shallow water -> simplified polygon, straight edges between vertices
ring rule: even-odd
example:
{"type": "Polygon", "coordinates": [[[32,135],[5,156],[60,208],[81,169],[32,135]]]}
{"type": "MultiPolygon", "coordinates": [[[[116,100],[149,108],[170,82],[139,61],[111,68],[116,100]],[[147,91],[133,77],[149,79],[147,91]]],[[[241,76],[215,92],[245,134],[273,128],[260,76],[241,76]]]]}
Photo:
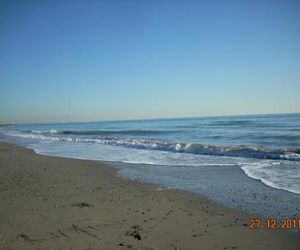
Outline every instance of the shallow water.
{"type": "MultiPolygon", "coordinates": [[[[182,185],[182,180],[188,179],[192,168],[194,177],[201,178],[194,170],[201,167],[208,168],[212,166],[226,167],[236,167],[242,170],[250,178],[256,179],[270,187],[300,194],[300,114],[235,116],[171,119],[100,122],[16,125],[0,129],[0,135],[3,140],[9,141],[29,147],[42,154],[55,155],[78,158],[136,164],[147,164],[147,170],[140,175],[152,175],[151,179],[155,180],[161,178],[161,171],[154,166],[162,166],[163,170],[169,173],[165,175],[164,185],[175,186],[172,171],[175,165],[182,168],[181,176],[175,180],[180,188],[188,190],[194,184],[192,180],[186,181],[182,185]]],[[[134,177],[127,173],[127,177],[134,177]]]]}

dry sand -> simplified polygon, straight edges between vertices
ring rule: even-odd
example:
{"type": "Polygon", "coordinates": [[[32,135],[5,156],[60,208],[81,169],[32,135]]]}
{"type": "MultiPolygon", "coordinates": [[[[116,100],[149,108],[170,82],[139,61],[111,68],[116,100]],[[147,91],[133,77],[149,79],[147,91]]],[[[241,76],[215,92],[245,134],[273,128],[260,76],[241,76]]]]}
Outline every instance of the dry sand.
{"type": "Polygon", "coordinates": [[[173,190],[160,189],[156,186],[129,181],[116,177],[114,169],[98,162],[51,157],[37,155],[30,150],[0,142],[0,249],[81,249],[196,249],[299,249],[300,243],[300,237],[282,230],[250,230],[247,225],[251,216],[235,210],[222,207],[202,197],[184,192],[173,190]]]}

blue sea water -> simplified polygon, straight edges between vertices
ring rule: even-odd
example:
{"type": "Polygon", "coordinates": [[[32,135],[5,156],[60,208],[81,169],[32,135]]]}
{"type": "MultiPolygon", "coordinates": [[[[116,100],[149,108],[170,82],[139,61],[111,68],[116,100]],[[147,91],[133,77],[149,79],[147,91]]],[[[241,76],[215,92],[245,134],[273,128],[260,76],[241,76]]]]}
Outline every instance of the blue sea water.
{"type": "MultiPolygon", "coordinates": [[[[160,184],[168,187],[181,189],[208,194],[219,185],[219,191],[229,189],[225,192],[230,193],[235,185],[237,190],[252,179],[258,180],[262,186],[286,192],[297,197],[297,202],[295,207],[299,207],[300,181],[300,114],[280,114],[276,115],[260,115],[171,119],[117,121],[73,123],[16,125],[0,128],[0,139],[22,145],[31,148],[36,152],[42,154],[75,158],[108,161],[118,166],[120,175],[130,178],[160,184]],[[242,172],[233,178],[231,173],[238,171],[242,172]]],[[[215,189],[213,196],[218,199],[215,189]]],[[[224,197],[223,193],[220,197],[224,197]]]]}

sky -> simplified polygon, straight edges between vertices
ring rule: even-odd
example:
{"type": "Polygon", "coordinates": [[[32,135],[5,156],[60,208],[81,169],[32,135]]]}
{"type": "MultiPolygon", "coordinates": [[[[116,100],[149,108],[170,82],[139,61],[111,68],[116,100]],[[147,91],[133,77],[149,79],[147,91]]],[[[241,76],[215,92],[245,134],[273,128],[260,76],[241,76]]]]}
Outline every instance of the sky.
{"type": "Polygon", "coordinates": [[[280,1],[272,0],[249,1],[243,0],[197,1],[191,0],[129,1],[62,1],[28,1],[0,0],[0,123],[22,123],[136,119],[222,115],[300,112],[300,1],[284,0],[280,1]]]}

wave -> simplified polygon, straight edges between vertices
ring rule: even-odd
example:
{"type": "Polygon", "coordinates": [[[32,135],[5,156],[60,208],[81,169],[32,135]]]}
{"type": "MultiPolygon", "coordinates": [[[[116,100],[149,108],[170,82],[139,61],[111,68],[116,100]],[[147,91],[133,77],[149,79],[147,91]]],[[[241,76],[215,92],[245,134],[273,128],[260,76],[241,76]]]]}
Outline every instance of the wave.
{"type": "MultiPolygon", "coordinates": [[[[184,132],[184,130],[145,130],[141,129],[137,130],[131,129],[133,130],[58,130],[52,129],[48,131],[31,130],[29,131],[21,131],[26,133],[41,134],[48,135],[46,134],[69,135],[88,136],[99,135],[106,136],[104,135],[111,136],[125,135],[132,136],[148,136],[163,135],[179,133],[184,132]]],[[[300,140],[300,136],[287,134],[288,135],[281,134],[275,135],[277,134],[270,134],[266,135],[264,134],[260,135],[260,134],[255,135],[251,134],[243,134],[245,135],[235,137],[232,139],[245,139],[249,138],[259,140],[282,140],[291,141],[291,142],[300,140]]],[[[203,138],[214,139],[222,139],[225,135],[212,135],[208,136],[203,136],[203,138]]]]}
{"type": "Polygon", "coordinates": [[[23,130],[22,132],[26,133],[41,134],[56,134],[60,132],[56,131],[58,130],[52,129],[48,131],[32,130],[27,131],[29,130],[23,130]]]}
{"type": "Polygon", "coordinates": [[[35,131],[37,130],[29,131],[22,131],[27,133],[44,134],[51,134],[70,135],[158,135],[169,134],[181,132],[183,131],[179,130],[77,130],[79,131],[73,130],[61,130],[61,131],[51,129],[53,130],[47,131],[35,131]]]}
{"type": "Polygon", "coordinates": [[[285,190],[293,193],[300,194],[300,183],[295,180],[300,178],[300,171],[298,167],[296,170],[294,166],[285,165],[288,163],[276,162],[261,162],[259,163],[248,163],[241,166],[241,168],[247,176],[254,179],[259,180],[266,185],[271,187],[277,189],[285,190]],[[293,173],[292,175],[285,171],[293,169],[293,173]]]}
{"type": "MultiPolygon", "coordinates": [[[[64,141],[79,143],[95,143],[107,145],[118,146],[129,148],[168,151],[178,153],[186,153],[204,155],[239,157],[245,158],[266,159],[279,160],[300,161],[300,148],[270,148],[259,146],[250,145],[228,146],[193,143],[180,143],[163,141],[159,141],[137,138],[131,138],[123,139],[111,137],[99,138],[65,137],[62,135],[78,135],[75,130],[69,133],[66,131],[61,132],[57,131],[60,136],[48,135],[36,133],[22,133],[14,131],[15,132],[9,131],[7,135],[41,140],[64,141]]],[[[81,135],[87,131],[79,131],[81,135]]],[[[95,133],[101,133],[104,131],[98,131],[95,133]]]]}

